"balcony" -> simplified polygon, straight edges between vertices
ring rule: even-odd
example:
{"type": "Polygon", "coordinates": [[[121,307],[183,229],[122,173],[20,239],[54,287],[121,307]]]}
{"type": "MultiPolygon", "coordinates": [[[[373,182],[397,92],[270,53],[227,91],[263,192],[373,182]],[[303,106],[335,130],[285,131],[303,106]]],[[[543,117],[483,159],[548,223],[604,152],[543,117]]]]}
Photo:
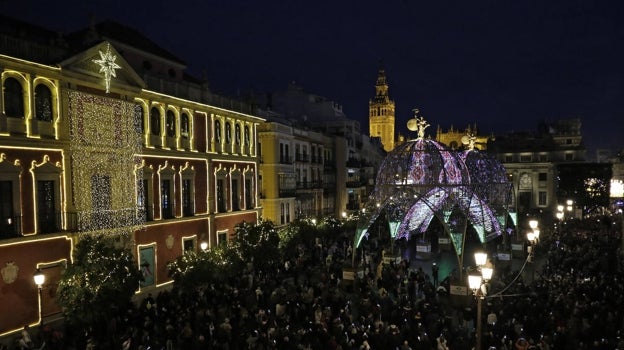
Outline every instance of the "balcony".
{"type": "Polygon", "coordinates": [[[21,236],[22,232],[21,227],[21,216],[8,216],[4,217],[0,217],[0,238],[9,238],[21,236]]]}
{"type": "Polygon", "coordinates": [[[346,165],[347,167],[358,168],[361,166],[362,166],[362,161],[358,159],[350,158],[346,163],[346,165]]]}
{"type": "Polygon", "coordinates": [[[359,210],[360,208],[360,203],[353,201],[351,201],[347,203],[346,208],[348,210],[359,210]]]}
{"type": "Polygon", "coordinates": [[[59,211],[54,213],[41,213],[37,215],[37,229],[38,233],[43,233],[41,234],[60,232],[61,214],[59,211]]]}
{"type": "Polygon", "coordinates": [[[301,154],[296,154],[296,161],[299,162],[309,162],[309,157],[308,155],[304,153],[299,153],[301,154]]]}
{"type": "Polygon", "coordinates": [[[70,232],[82,232],[100,230],[124,227],[135,226],[143,224],[146,220],[145,212],[132,209],[123,209],[119,210],[110,210],[92,211],[70,212],[67,213],[67,226],[66,230],[70,232]]]}
{"type": "Polygon", "coordinates": [[[318,189],[322,188],[322,182],[320,181],[313,181],[307,182],[309,181],[305,181],[301,182],[297,182],[297,189],[318,189]]]}
{"type": "Polygon", "coordinates": [[[296,189],[282,188],[280,188],[279,191],[279,196],[280,198],[289,197],[295,197],[296,195],[296,189]]]}
{"type": "Polygon", "coordinates": [[[366,185],[366,181],[361,179],[357,179],[359,180],[347,181],[346,183],[346,187],[349,188],[357,188],[362,187],[366,185]]]}

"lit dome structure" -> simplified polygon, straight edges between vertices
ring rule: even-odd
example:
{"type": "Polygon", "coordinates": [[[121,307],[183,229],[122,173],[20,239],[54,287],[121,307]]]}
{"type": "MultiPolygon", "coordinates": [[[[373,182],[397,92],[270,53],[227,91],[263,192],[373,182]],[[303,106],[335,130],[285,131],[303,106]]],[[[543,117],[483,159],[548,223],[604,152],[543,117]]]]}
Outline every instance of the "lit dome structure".
{"type": "Polygon", "coordinates": [[[507,223],[507,210],[512,192],[504,167],[495,159],[473,149],[473,144],[467,136],[465,143],[469,150],[460,152],[451,150],[442,144],[424,137],[424,129],[430,125],[422,117],[409,120],[408,128],[413,131],[418,131],[418,138],[406,142],[395,147],[386,157],[380,166],[376,180],[376,185],[358,222],[354,244],[355,248],[359,246],[362,239],[368,235],[368,230],[381,214],[385,214],[392,239],[410,238],[414,234],[424,233],[434,217],[438,218],[452,242],[459,258],[463,253],[466,228],[469,222],[473,226],[478,235],[480,242],[484,243],[502,234],[507,223]]]}

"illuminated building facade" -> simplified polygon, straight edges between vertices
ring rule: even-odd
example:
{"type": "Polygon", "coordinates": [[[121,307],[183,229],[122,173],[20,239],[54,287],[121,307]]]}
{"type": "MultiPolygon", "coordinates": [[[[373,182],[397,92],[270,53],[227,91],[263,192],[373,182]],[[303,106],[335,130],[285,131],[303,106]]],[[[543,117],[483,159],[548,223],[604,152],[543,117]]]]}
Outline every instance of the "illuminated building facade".
{"type": "Polygon", "coordinates": [[[487,146],[488,140],[492,137],[479,136],[476,125],[468,126],[463,132],[457,129],[452,126],[448,131],[443,131],[441,127],[438,126],[435,139],[436,141],[444,144],[452,150],[456,150],[465,147],[466,143],[465,139],[466,135],[471,135],[475,138],[473,142],[474,148],[483,151],[487,150],[487,146]]]}
{"type": "Polygon", "coordinates": [[[369,102],[369,133],[370,137],[376,137],[380,138],[384,149],[387,152],[391,151],[395,145],[395,102],[389,98],[389,89],[384,68],[380,68],[378,72],[375,88],[375,96],[369,102]]]}
{"type": "Polygon", "coordinates": [[[84,234],[104,234],[116,237],[136,254],[137,261],[146,261],[154,268],[150,282],[141,284],[139,292],[151,291],[170,282],[165,265],[188,250],[196,250],[204,240],[211,247],[234,239],[234,227],[241,221],[257,223],[260,213],[257,198],[257,127],[264,120],[253,115],[247,105],[212,94],[204,84],[185,76],[185,63],[131,29],[112,22],[104,22],[65,37],[53,32],[8,18],[2,18],[0,29],[0,83],[2,87],[0,102],[0,267],[2,274],[0,302],[7,317],[0,317],[0,335],[5,335],[44,319],[59,317],[61,309],[55,303],[55,287],[78,239],[84,234]],[[40,298],[32,275],[39,267],[47,277],[40,298]]]}
{"type": "Polygon", "coordinates": [[[384,153],[379,143],[362,134],[358,122],[348,119],[342,110],[342,106],[324,97],[304,91],[302,87],[292,82],[285,90],[271,92],[266,101],[260,101],[263,111],[259,112],[266,121],[259,129],[260,177],[259,181],[264,218],[279,224],[284,224],[298,218],[313,217],[328,215],[339,217],[360,210],[373,186],[375,173],[384,153]]]}
{"type": "Polygon", "coordinates": [[[580,119],[557,120],[552,123],[540,123],[536,132],[515,132],[499,135],[488,143],[488,151],[494,153],[498,159],[505,167],[515,192],[515,204],[518,214],[555,213],[558,202],[557,196],[558,176],[557,165],[564,164],[584,163],[586,151],[582,140],[581,125],[580,119]]]}

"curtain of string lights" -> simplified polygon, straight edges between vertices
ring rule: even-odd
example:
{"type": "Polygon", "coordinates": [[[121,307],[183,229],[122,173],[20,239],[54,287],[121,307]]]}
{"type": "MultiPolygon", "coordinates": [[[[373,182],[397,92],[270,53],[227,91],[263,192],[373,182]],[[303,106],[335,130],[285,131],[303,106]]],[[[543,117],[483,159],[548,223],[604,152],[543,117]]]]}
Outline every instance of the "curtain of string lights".
{"type": "Polygon", "coordinates": [[[140,121],[142,117],[132,102],[92,95],[76,91],[68,91],[68,98],[70,129],[70,145],[72,206],[76,214],[75,221],[79,231],[88,231],[101,230],[105,233],[114,234],[128,234],[144,223],[143,215],[137,215],[136,196],[142,197],[142,193],[137,193],[137,189],[141,190],[143,186],[136,186],[136,179],[142,179],[142,174],[135,174],[135,169],[140,163],[141,136],[140,121]]]}
{"type": "Polygon", "coordinates": [[[464,151],[454,151],[435,141],[426,138],[421,137],[399,145],[390,151],[380,166],[376,179],[376,185],[358,222],[354,244],[357,248],[364,237],[368,236],[368,229],[383,213],[388,222],[388,228],[393,239],[409,238],[414,235],[424,234],[434,217],[438,218],[451,240],[459,256],[463,251],[464,237],[467,224],[471,224],[477,233],[480,241],[484,243],[502,234],[507,226],[512,200],[512,185],[508,180],[503,166],[494,158],[471,147],[464,151]]]}

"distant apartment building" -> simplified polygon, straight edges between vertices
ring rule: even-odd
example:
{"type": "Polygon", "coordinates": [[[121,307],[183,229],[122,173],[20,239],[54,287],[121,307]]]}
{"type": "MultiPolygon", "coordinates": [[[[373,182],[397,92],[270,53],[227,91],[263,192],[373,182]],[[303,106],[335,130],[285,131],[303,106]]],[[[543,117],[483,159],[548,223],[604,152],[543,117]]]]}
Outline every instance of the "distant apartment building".
{"type": "Polygon", "coordinates": [[[259,129],[260,173],[260,187],[263,212],[263,218],[271,220],[278,224],[285,224],[295,219],[330,215],[338,217],[359,211],[373,187],[375,175],[384,153],[378,141],[372,140],[361,132],[359,123],[346,117],[342,110],[342,106],[324,97],[304,91],[302,87],[292,82],[285,90],[272,92],[260,105],[260,115],[267,120],[259,129]]]}
{"type": "Polygon", "coordinates": [[[494,153],[499,161],[502,162],[513,185],[515,197],[515,206],[519,214],[542,213],[554,213],[558,204],[557,194],[558,176],[557,166],[561,164],[581,163],[585,162],[586,149],[583,143],[580,119],[568,119],[547,123],[540,123],[534,132],[514,132],[498,135],[488,143],[488,151],[494,153]]]}

